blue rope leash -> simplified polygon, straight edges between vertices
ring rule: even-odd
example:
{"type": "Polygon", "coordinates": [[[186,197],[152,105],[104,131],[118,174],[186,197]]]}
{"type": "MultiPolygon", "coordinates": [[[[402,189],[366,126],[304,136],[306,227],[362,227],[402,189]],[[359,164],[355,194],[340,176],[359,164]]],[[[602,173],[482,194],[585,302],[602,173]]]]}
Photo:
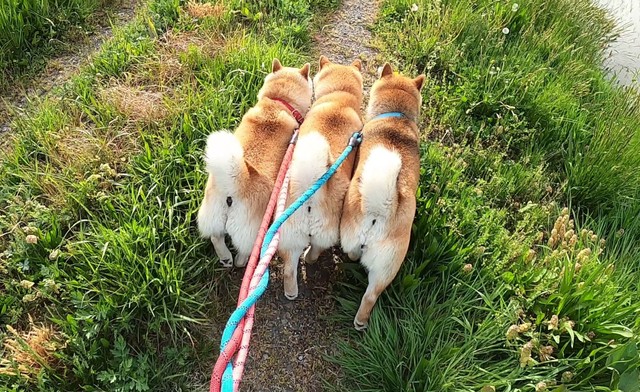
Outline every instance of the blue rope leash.
{"type": "MultiPolygon", "coordinates": [[[[274,236],[287,219],[307,201],[332,177],[343,162],[349,155],[362,141],[362,134],[356,131],[351,137],[346,148],[330,168],[303,194],[285,210],[279,218],[275,220],[266,233],[261,248],[260,259],[264,256],[274,236]]],[[[230,340],[235,330],[240,322],[247,312],[265,292],[269,281],[269,268],[267,268],[259,283],[255,289],[240,305],[231,315],[225,327],[221,340],[220,350],[222,352],[230,340]]],[[[225,369],[222,381],[222,392],[233,392],[233,366],[230,360],[225,369]]]]}

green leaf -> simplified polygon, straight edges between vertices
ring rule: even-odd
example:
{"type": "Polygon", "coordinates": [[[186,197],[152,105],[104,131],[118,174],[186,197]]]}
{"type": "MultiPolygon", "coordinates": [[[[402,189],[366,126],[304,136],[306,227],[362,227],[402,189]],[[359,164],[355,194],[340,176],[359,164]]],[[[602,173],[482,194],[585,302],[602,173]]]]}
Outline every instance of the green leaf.
{"type": "Polygon", "coordinates": [[[502,274],[502,278],[504,281],[504,282],[508,283],[508,284],[513,282],[515,278],[515,276],[512,272],[508,271],[502,274]]]}

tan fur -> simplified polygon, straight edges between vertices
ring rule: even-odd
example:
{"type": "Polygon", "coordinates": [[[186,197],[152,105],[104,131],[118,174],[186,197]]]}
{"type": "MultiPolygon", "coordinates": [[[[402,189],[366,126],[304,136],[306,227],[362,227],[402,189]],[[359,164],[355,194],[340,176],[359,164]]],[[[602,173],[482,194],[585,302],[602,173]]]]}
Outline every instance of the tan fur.
{"type": "MultiPolygon", "coordinates": [[[[363,142],[360,147],[358,160],[352,181],[345,199],[341,224],[341,240],[343,249],[354,260],[360,258],[362,264],[369,270],[369,285],[354,320],[355,327],[360,330],[366,328],[372,310],[379,296],[395,277],[407,253],[416,205],[415,195],[418,185],[420,168],[419,145],[419,130],[416,124],[421,104],[420,92],[425,76],[421,75],[414,79],[394,74],[390,65],[385,63],[379,78],[372,87],[370,100],[367,111],[367,122],[363,130],[363,142]],[[363,194],[363,173],[368,159],[376,150],[379,156],[399,156],[401,164],[396,178],[380,179],[380,183],[395,184],[395,190],[390,193],[386,207],[387,214],[373,213],[364,204],[364,198],[376,198],[375,194],[363,194]],[[396,117],[373,119],[378,115],[391,112],[401,112],[406,116],[401,118],[396,117]]],[[[385,168],[383,161],[380,167],[385,168]]]]}
{"type": "MultiPolygon", "coordinates": [[[[288,198],[288,203],[292,203],[296,199],[333,164],[346,147],[352,134],[363,128],[360,113],[363,97],[363,88],[361,70],[361,63],[358,59],[348,66],[332,63],[323,55],[320,59],[320,70],[314,79],[316,99],[300,129],[300,135],[291,166],[291,180],[288,198]],[[313,158],[314,154],[320,154],[318,159],[313,158]],[[316,145],[314,141],[322,142],[316,145]]],[[[297,269],[300,255],[308,245],[312,245],[307,255],[308,260],[315,261],[324,250],[336,244],[339,240],[339,227],[342,210],[342,204],[351,179],[355,153],[351,154],[326,184],[282,226],[279,253],[284,262],[284,289],[287,298],[294,299],[298,296],[297,269]]]]}
{"type": "MultiPolygon", "coordinates": [[[[225,233],[229,234],[238,252],[235,264],[240,267],[245,264],[249,256],[278,173],[279,168],[294,130],[299,125],[287,107],[274,99],[280,99],[289,103],[304,116],[309,109],[312,93],[309,78],[309,63],[301,69],[284,67],[274,58],[271,73],[267,75],[263,86],[259,92],[257,104],[247,111],[233,135],[242,147],[239,169],[234,175],[223,177],[222,169],[217,171],[210,169],[204,197],[198,216],[199,229],[203,236],[210,237],[221,262],[226,266],[230,265],[230,253],[224,242],[225,233]],[[226,205],[229,199],[233,205],[226,205]],[[230,183],[234,186],[222,186],[230,183]]],[[[213,148],[218,155],[209,158],[218,158],[217,164],[225,168],[225,148],[215,150],[215,142],[213,148]]],[[[232,139],[226,139],[234,147],[237,143],[232,139]]]]}

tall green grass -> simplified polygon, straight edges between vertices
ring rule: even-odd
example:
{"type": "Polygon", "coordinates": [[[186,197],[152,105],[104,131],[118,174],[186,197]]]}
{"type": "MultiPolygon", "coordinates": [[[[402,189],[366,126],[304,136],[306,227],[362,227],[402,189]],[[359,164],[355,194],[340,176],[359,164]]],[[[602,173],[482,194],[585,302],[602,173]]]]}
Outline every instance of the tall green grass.
{"type": "MultiPolygon", "coordinates": [[[[461,0],[419,1],[385,0],[375,31],[385,54],[393,56],[405,73],[428,73],[425,89],[423,168],[411,251],[397,279],[374,310],[369,330],[341,344],[341,353],[333,359],[344,369],[349,391],[635,391],[640,388],[638,338],[640,332],[638,218],[640,211],[640,107],[637,93],[614,86],[601,71],[602,48],[614,25],[589,1],[475,1],[461,0]]],[[[366,280],[359,267],[346,267],[351,276],[341,297],[344,324],[353,316],[366,280]]]]}
{"type": "Polygon", "coordinates": [[[104,0],[0,0],[0,72],[4,77],[13,71],[26,68],[40,55],[52,48],[51,42],[61,37],[70,26],[81,24],[96,10],[103,5],[104,0]]]}
{"type": "MultiPolygon", "coordinates": [[[[200,163],[206,135],[220,129],[232,129],[253,102],[274,57],[289,65],[301,66],[306,57],[300,50],[307,45],[311,6],[305,1],[265,2],[258,5],[227,1],[221,14],[202,19],[192,18],[177,0],[151,1],[132,24],[118,30],[87,67],[55,95],[38,104],[16,123],[17,132],[0,166],[0,260],[3,271],[0,298],[0,323],[11,325],[18,331],[29,331],[28,314],[34,315],[36,322],[55,326],[61,346],[53,358],[42,359],[32,373],[20,370],[20,357],[14,364],[0,363],[0,387],[9,390],[49,391],[100,390],[137,391],[158,390],[204,390],[223,313],[218,313],[222,306],[231,306],[228,274],[218,268],[208,246],[196,233],[195,216],[206,178],[200,163]],[[138,116],[150,104],[158,118],[138,116]],[[248,5],[250,13],[239,12],[248,5]]],[[[8,329],[0,329],[3,339],[15,339],[8,329]]],[[[12,356],[8,348],[1,348],[2,359],[12,356]]]]}
{"type": "MultiPolygon", "coordinates": [[[[551,174],[561,174],[555,187],[561,187],[573,206],[588,214],[601,215],[610,222],[612,232],[621,229],[615,226],[615,210],[628,206],[630,217],[640,214],[639,194],[640,184],[640,109],[637,92],[624,90],[610,82],[601,70],[603,47],[613,28],[605,13],[590,1],[531,1],[526,3],[485,1],[477,2],[447,0],[422,2],[415,13],[409,11],[411,1],[387,2],[378,34],[385,40],[399,39],[402,50],[395,53],[407,69],[427,70],[434,81],[425,96],[429,98],[428,116],[432,119],[430,129],[450,128],[458,140],[480,137],[484,144],[500,149],[516,160],[526,159],[532,150],[537,157],[540,153],[551,174]]],[[[640,239],[640,232],[627,233],[640,239]]]]}

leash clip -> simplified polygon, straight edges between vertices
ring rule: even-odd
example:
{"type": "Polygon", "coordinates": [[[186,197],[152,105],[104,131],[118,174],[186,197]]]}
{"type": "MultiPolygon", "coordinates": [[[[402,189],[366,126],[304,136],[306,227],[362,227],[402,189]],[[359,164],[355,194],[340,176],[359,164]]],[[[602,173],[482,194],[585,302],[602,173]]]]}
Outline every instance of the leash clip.
{"type": "Polygon", "coordinates": [[[298,139],[299,132],[299,128],[296,128],[289,143],[290,144],[296,144],[298,139]]]}
{"type": "Polygon", "coordinates": [[[362,134],[361,132],[355,132],[351,137],[349,141],[348,145],[352,147],[356,147],[360,145],[361,144],[363,139],[362,134]]]}

